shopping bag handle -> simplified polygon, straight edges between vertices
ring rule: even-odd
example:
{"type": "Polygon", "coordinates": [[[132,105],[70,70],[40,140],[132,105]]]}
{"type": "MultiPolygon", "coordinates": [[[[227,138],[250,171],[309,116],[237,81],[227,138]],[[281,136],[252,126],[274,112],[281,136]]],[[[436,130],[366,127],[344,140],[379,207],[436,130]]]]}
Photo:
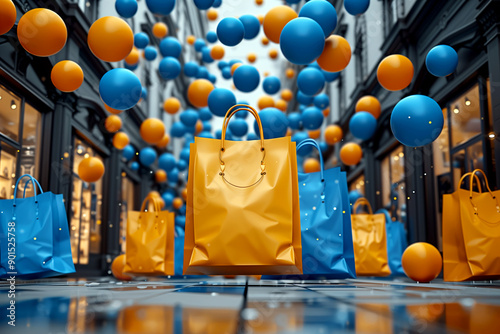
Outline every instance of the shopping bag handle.
{"type": "Polygon", "coordinates": [[[363,205],[367,206],[369,214],[372,215],[373,215],[373,212],[371,206],[369,202],[366,198],[362,197],[357,200],[353,206],[353,213],[356,214],[357,210],[359,205],[363,205]]]}
{"type": "Polygon", "coordinates": [[[322,154],[321,149],[319,145],[315,140],[311,139],[304,139],[298,144],[296,150],[299,151],[299,149],[305,146],[309,146],[308,145],[316,147],[319,153],[320,163],[320,168],[321,168],[320,172],[321,178],[321,182],[324,182],[324,163],[322,154]]]}
{"type": "Polygon", "coordinates": [[[141,215],[144,211],[145,213],[146,205],[148,202],[152,202],[154,207],[155,212],[158,213],[160,210],[158,201],[154,196],[150,195],[148,195],[144,200],[141,206],[141,215]]]}
{"type": "MultiPolygon", "coordinates": [[[[500,212],[500,205],[498,200],[494,194],[492,192],[489,186],[488,180],[485,173],[480,169],[475,169],[471,174],[475,176],[478,180],[478,184],[480,184],[479,178],[476,174],[476,172],[478,172],[482,174],[484,178],[486,186],[487,189],[492,198],[496,201],[496,209],[499,214],[500,212]]],[[[470,183],[469,198],[475,212],[473,213],[477,216],[479,215],[478,210],[476,205],[473,201],[473,179],[474,178],[470,177],[470,183]]],[[[481,194],[481,189],[479,185],[479,191],[481,194]]]]}
{"type": "MultiPolygon", "coordinates": [[[[31,182],[34,186],[34,197],[36,206],[35,210],[35,214],[36,220],[39,220],[39,205],[38,201],[36,187],[35,183],[36,185],[37,183],[40,188],[40,193],[43,194],[43,189],[39,186],[38,181],[28,174],[25,174],[18,178],[14,189],[15,189],[14,197],[13,202],[13,215],[12,220],[15,221],[16,219],[16,203],[17,193],[18,187],[20,182],[23,178],[28,177],[31,179],[25,183],[31,182]]],[[[26,186],[25,184],[25,188],[26,190],[26,186]]]]}
{"type": "Polygon", "coordinates": [[[36,186],[38,186],[40,190],[40,194],[43,194],[43,192],[42,188],[39,183],[35,178],[31,178],[33,179],[28,180],[25,184],[23,192],[23,197],[24,199],[26,195],[26,191],[28,183],[33,183],[34,188],[35,188],[34,191],[36,191],[36,186]],[[35,182],[34,184],[33,181],[35,182]]]}
{"type": "Polygon", "coordinates": [[[480,180],[478,176],[474,173],[474,175],[472,172],[468,172],[463,175],[462,176],[458,184],[458,187],[461,187],[462,183],[465,179],[466,177],[471,176],[471,180],[473,178],[475,178],[477,182],[477,185],[479,193],[482,193],[482,189],[480,180]]]}

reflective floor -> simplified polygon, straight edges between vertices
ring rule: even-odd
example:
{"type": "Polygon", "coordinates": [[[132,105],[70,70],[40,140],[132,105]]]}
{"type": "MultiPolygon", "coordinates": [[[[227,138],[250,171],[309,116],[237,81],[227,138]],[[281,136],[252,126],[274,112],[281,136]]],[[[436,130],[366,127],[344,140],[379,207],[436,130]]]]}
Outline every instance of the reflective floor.
{"type": "Polygon", "coordinates": [[[451,284],[437,280],[430,284],[415,284],[408,280],[368,279],[318,281],[280,281],[212,278],[194,279],[155,279],[121,282],[109,277],[94,279],[49,279],[27,282],[16,282],[15,327],[8,325],[9,287],[6,281],[0,282],[0,333],[191,333],[202,334],[243,333],[485,333],[500,333],[500,281],[451,284]]]}

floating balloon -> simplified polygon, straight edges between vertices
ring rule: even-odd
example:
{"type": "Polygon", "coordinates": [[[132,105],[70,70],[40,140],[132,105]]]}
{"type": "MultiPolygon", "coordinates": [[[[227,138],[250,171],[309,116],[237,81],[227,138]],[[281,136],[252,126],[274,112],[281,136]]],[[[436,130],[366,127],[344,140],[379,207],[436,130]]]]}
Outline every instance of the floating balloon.
{"type": "Polygon", "coordinates": [[[165,16],[170,14],[174,8],[175,6],[176,0],[146,0],[146,4],[149,10],[153,13],[159,15],[163,15],[165,16]]]}
{"type": "Polygon", "coordinates": [[[14,4],[11,0],[0,0],[0,35],[7,33],[14,25],[16,21],[17,15],[16,8],[14,4]]]}
{"type": "Polygon", "coordinates": [[[169,144],[170,140],[170,137],[166,132],[163,137],[159,142],[155,144],[158,148],[164,148],[169,144]]]}
{"type": "Polygon", "coordinates": [[[165,171],[160,169],[155,172],[155,181],[158,183],[162,183],[167,181],[167,175],[165,171]]]}
{"type": "Polygon", "coordinates": [[[317,129],[322,125],[324,118],[323,114],[321,110],[315,107],[307,107],[302,113],[302,123],[305,129],[313,130],[317,129]]]}
{"type": "Polygon", "coordinates": [[[299,13],[299,17],[306,17],[314,20],[320,25],[323,30],[324,34],[324,38],[327,38],[334,30],[337,24],[337,13],[334,7],[330,2],[326,1],[310,1],[303,5],[299,13]]]}
{"type": "Polygon", "coordinates": [[[253,140],[259,140],[259,136],[258,136],[254,133],[250,133],[247,135],[247,139],[248,141],[253,140]]]}
{"type": "Polygon", "coordinates": [[[355,111],[357,112],[364,111],[368,112],[373,115],[376,119],[378,119],[381,113],[381,105],[379,101],[375,97],[371,96],[364,96],[358,100],[355,107],[355,111]]]}
{"type": "Polygon", "coordinates": [[[122,19],[111,16],[106,16],[95,21],[89,29],[88,38],[88,45],[93,54],[98,58],[104,61],[111,62],[115,62],[123,60],[132,50],[134,42],[134,37],[131,27],[122,19]]]}
{"type": "Polygon", "coordinates": [[[341,141],[343,137],[343,132],[341,127],[337,125],[331,125],[327,126],[324,132],[324,138],[326,143],[330,145],[333,145],[341,141]]]}
{"type": "Polygon", "coordinates": [[[194,127],[199,118],[198,112],[192,109],[188,109],[181,113],[180,117],[180,121],[187,127],[194,127]]]}
{"type": "Polygon", "coordinates": [[[144,49],[149,43],[150,42],[149,37],[146,33],[142,32],[141,32],[134,34],[134,46],[139,49],[144,49]]]}
{"type": "Polygon", "coordinates": [[[297,93],[296,98],[299,103],[306,106],[312,104],[313,102],[314,97],[312,96],[305,95],[304,93],[299,90],[297,93]]]}
{"type": "Polygon", "coordinates": [[[220,71],[221,69],[221,72],[224,68],[229,66],[229,63],[225,61],[221,61],[223,60],[219,61],[217,65],[220,71]]]}
{"type": "Polygon", "coordinates": [[[125,146],[122,152],[122,156],[128,161],[132,159],[133,159],[136,154],[136,151],[134,147],[130,145],[126,145],[128,146],[125,146]]]}
{"type": "Polygon", "coordinates": [[[344,6],[347,12],[352,15],[359,15],[364,13],[368,9],[370,2],[370,0],[345,0],[344,2],[344,6]]]}
{"type": "Polygon", "coordinates": [[[243,23],[239,20],[235,18],[230,17],[226,17],[219,22],[216,31],[217,31],[217,35],[221,43],[227,46],[235,46],[239,44],[244,38],[245,30],[243,23]]]}
{"type": "Polygon", "coordinates": [[[181,105],[180,101],[176,98],[174,97],[173,97],[166,99],[164,102],[164,106],[163,106],[165,111],[170,114],[176,114],[179,110],[181,106],[181,105]]]}
{"type": "Polygon", "coordinates": [[[142,86],[137,76],[132,72],[126,69],[116,68],[109,71],[101,78],[99,86],[99,92],[104,103],[114,109],[123,110],[129,109],[136,105],[141,98],[142,86]]]}
{"type": "Polygon", "coordinates": [[[397,54],[391,55],[383,59],[379,65],[377,71],[377,78],[382,87],[391,91],[397,91],[408,87],[412,80],[414,72],[414,68],[412,62],[406,57],[402,55],[397,54]]]}
{"type": "Polygon", "coordinates": [[[280,36],[285,25],[292,20],[298,17],[297,13],[291,8],[288,6],[276,6],[267,12],[264,18],[263,27],[264,32],[267,38],[271,41],[275,43],[280,43],[280,36]]]}
{"type": "Polygon", "coordinates": [[[111,115],[107,117],[105,121],[105,127],[108,132],[113,133],[114,133],[120,130],[122,126],[122,123],[121,118],[115,115],[111,115]]]}
{"type": "Polygon", "coordinates": [[[208,121],[212,119],[212,113],[211,113],[209,108],[208,107],[204,107],[199,109],[199,117],[201,121],[208,121]]]}
{"type": "Polygon", "coordinates": [[[257,104],[258,104],[259,111],[267,108],[271,108],[275,107],[275,103],[273,98],[270,96],[265,95],[260,98],[259,99],[257,104]]]}
{"type": "Polygon", "coordinates": [[[320,25],[315,21],[309,18],[298,18],[293,20],[292,20],[283,28],[279,42],[281,50],[286,59],[295,64],[300,65],[305,65],[310,63],[320,56],[322,54],[324,46],[324,33],[320,25]]]}
{"type": "Polygon", "coordinates": [[[213,62],[214,60],[211,56],[210,54],[211,50],[209,47],[204,47],[202,50],[202,60],[203,62],[208,64],[213,62]]]}
{"type": "Polygon", "coordinates": [[[233,83],[237,89],[243,92],[251,92],[257,88],[259,84],[260,80],[259,72],[255,67],[248,65],[241,65],[234,71],[233,78],[233,83]]]}
{"type": "Polygon", "coordinates": [[[179,157],[182,160],[189,162],[190,154],[190,150],[189,148],[185,148],[181,150],[179,157]]]}
{"type": "Polygon", "coordinates": [[[207,11],[207,19],[211,21],[213,21],[217,20],[218,16],[218,12],[214,9],[213,10],[212,8],[207,11]]]}
{"type": "Polygon", "coordinates": [[[247,55],[247,59],[250,63],[254,63],[256,61],[257,57],[255,53],[250,53],[247,55]]]}
{"type": "Polygon", "coordinates": [[[184,203],[182,199],[178,197],[176,198],[174,198],[173,203],[173,208],[178,210],[178,209],[182,208],[181,207],[184,203]]]}
{"type": "MultiPolygon", "coordinates": [[[[239,110],[235,115],[236,118],[246,119],[249,114],[250,113],[246,110],[239,110]]],[[[248,105],[249,105],[249,103],[241,100],[237,102],[237,104],[248,105]]]]}
{"type": "MultiPolygon", "coordinates": [[[[48,9],[40,8],[35,8],[25,13],[20,19],[18,23],[17,30],[18,40],[24,49],[31,54],[41,57],[47,57],[56,54],[63,48],[66,43],[67,37],[67,29],[65,24],[61,17],[56,13],[48,9]]],[[[10,21],[8,17],[7,21],[1,23],[2,27],[5,23],[7,27],[10,21]]],[[[120,60],[124,58],[130,51],[130,48],[120,60]]],[[[2,6],[2,18],[4,7],[8,8],[11,6],[2,6]]],[[[9,16],[7,8],[7,17],[9,16]]]]}
{"type": "Polygon", "coordinates": [[[222,0],[214,0],[213,4],[212,5],[213,8],[219,8],[221,6],[222,2],[222,0]]]}
{"type": "MultiPolygon", "coordinates": [[[[310,138],[306,132],[296,132],[291,138],[292,141],[296,142],[297,147],[303,140],[310,138]]],[[[297,151],[297,154],[300,156],[304,156],[310,154],[312,151],[312,146],[308,145],[301,148],[297,151]]]]}
{"type": "Polygon", "coordinates": [[[232,78],[231,68],[227,67],[222,70],[222,74],[223,78],[227,80],[232,78]]]}
{"type": "Polygon", "coordinates": [[[101,179],[105,171],[105,167],[101,160],[95,157],[88,157],[83,159],[80,163],[78,167],[78,174],[80,178],[85,182],[91,183],[96,182],[101,179]]]}
{"type": "Polygon", "coordinates": [[[325,84],[325,80],[323,75],[321,71],[313,67],[305,67],[299,74],[297,80],[297,85],[299,90],[306,95],[313,96],[319,93],[323,89],[325,84]]]}
{"type": "Polygon", "coordinates": [[[302,118],[301,114],[297,112],[293,112],[293,113],[288,114],[289,126],[292,130],[299,130],[301,127],[302,123],[302,118]]]}
{"type": "Polygon", "coordinates": [[[330,108],[328,107],[329,108],[325,108],[323,111],[323,113],[324,117],[328,117],[330,113],[330,108]]]}
{"type": "Polygon", "coordinates": [[[269,44],[269,39],[267,37],[263,36],[261,40],[261,43],[265,46],[269,44]]]}
{"type": "Polygon", "coordinates": [[[161,196],[165,203],[166,208],[167,207],[171,207],[173,202],[174,196],[171,194],[167,192],[166,192],[161,195],[161,196]]]}
{"type": "Polygon", "coordinates": [[[204,131],[200,132],[197,136],[203,138],[209,138],[213,139],[214,138],[212,134],[208,131],[204,131]]]}
{"type": "Polygon", "coordinates": [[[252,15],[244,15],[239,17],[239,19],[242,23],[244,27],[244,39],[249,40],[250,40],[254,38],[259,34],[260,28],[260,23],[258,18],[252,15]]]}
{"type": "Polygon", "coordinates": [[[412,147],[418,147],[426,145],[434,141],[439,136],[442,131],[444,123],[443,113],[438,103],[431,98],[423,95],[413,95],[405,98],[398,102],[392,111],[390,123],[392,131],[397,140],[404,145],[412,147]]]}
{"type": "Polygon", "coordinates": [[[340,72],[330,72],[323,70],[322,71],[326,81],[328,82],[332,82],[336,80],[340,75],[340,72]]]}
{"type": "Polygon", "coordinates": [[[196,79],[209,79],[209,74],[207,68],[203,66],[201,66],[198,68],[198,72],[196,76],[196,79]]]}
{"type": "Polygon", "coordinates": [[[269,52],[269,57],[272,59],[277,59],[279,54],[277,50],[275,49],[270,49],[269,52]]]}
{"type": "Polygon", "coordinates": [[[175,158],[172,154],[168,153],[164,153],[159,157],[158,161],[158,165],[160,169],[167,171],[165,172],[169,172],[172,170],[176,167],[176,160],[175,158]]]}
{"type": "Polygon", "coordinates": [[[128,281],[132,279],[132,277],[128,275],[123,273],[124,268],[126,264],[126,261],[125,254],[121,254],[114,259],[111,266],[111,270],[113,274],[113,275],[116,279],[128,281]]]}
{"type": "Polygon", "coordinates": [[[318,160],[314,158],[309,158],[304,161],[303,166],[304,173],[311,173],[318,172],[321,170],[321,166],[318,160]]]}
{"type": "Polygon", "coordinates": [[[212,91],[208,97],[208,105],[209,109],[214,116],[224,117],[229,109],[236,104],[236,98],[233,93],[229,90],[224,88],[217,88],[212,91]]]}
{"type": "Polygon", "coordinates": [[[134,65],[130,65],[126,63],[124,63],[124,68],[131,71],[135,71],[138,67],[139,64],[138,63],[134,65]]]}
{"type": "Polygon", "coordinates": [[[165,57],[160,61],[159,68],[159,72],[162,78],[166,80],[174,79],[179,75],[181,71],[181,67],[180,63],[176,58],[172,57],[165,57]]]}
{"type": "Polygon", "coordinates": [[[140,166],[138,162],[134,161],[135,162],[132,162],[130,166],[131,170],[135,171],[139,170],[140,166]]]}
{"type": "Polygon", "coordinates": [[[376,118],[371,114],[367,112],[362,111],[354,114],[351,118],[349,125],[349,129],[353,136],[359,139],[363,140],[367,140],[371,138],[374,134],[376,130],[377,122],[376,118]]]}
{"type": "Polygon", "coordinates": [[[403,270],[408,277],[418,282],[429,282],[435,279],[441,271],[442,267],[442,257],[440,253],[433,245],[423,242],[417,242],[406,248],[401,258],[403,270]]]}
{"type": "Polygon", "coordinates": [[[139,52],[137,48],[135,47],[133,47],[133,48],[129,54],[124,60],[126,64],[130,65],[134,65],[138,63],[139,61],[139,52]]]}
{"type": "Polygon", "coordinates": [[[152,148],[150,147],[146,147],[142,149],[141,149],[139,153],[139,160],[141,164],[147,167],[154,163],[157,157],[156,151],[152,148]]]}
{"type": "Polygon", "coordinates": [[[286,113],[288,106],[287,102],[281,99],[280,99],[276,101],[275,106],[278,109],[286,113]]]}
{"type": "Polygon", "coordinates": [[[161,53],[163,57],[170,57],[179,58],[179,55],[180,57],[182,51],[182,47],[179,41],[174,37],[167,37],[163,39],[162,39],[159,46],[160,52],[161,53]]]}
{"type": "MultiPolygon", "coordinates": [[[[179,160],[177,163],[177,169],[180,171],[184,171],[188,168],[188,164],[187,162],[183,160],[179,160]]],[[[205,134],[207,133],[202,133],[199,135],[205,134]]],[[[206,137],[209,138],[214,138],[212,137],[206,137]]]]}
{"type": "Polygon", "coordinates": [[[151,46],[147,46],[144,51],[144,58],[149,61],[152,61],[156,59],[158,54],[158,53],[155,47],[151,46]]]}
{"type": "Polygon", "coordinates": [[[320,138],[321,134],[321,129],[316,129],[318,130],[311,130],[307,132],[309,137],[309,138],[313,139],[317,139],[320,138]]]}
{"type": "Polygon", "coordinates": [[[291,90],[289,89],[283,89],[280,95],[283,100],[288,102],[292,100],[293,96],[293,94],[291,90]]]}
{"type": "MultiPolygon", "coordinates": [[[[259,114],[262,124],[265,139],[270,139],[274,138],[283,137],[286,135],[289,123],[287,118],[285,114],[279,110],[275,108],[267,108],[260,111],[259,114]]],[[[256,121],[254,121],[254,132],[260,136],[259,128],[256,121]]]]}
{"type": "Polygon", "coordinates": [[[324,70],[330,72],[337,72],[341,71],[346,68],[350,61],[351,57],[351,48],[349,44],[346,39],[340,36],[336,35],[331,35],[325,42],[324,49],[320,56],[318,57],[317,62],[320,67],[324,70]]]}
{"type": "Polygon", "coordinates": [[[51,72],[51,80],[55,87],[61,91],[66,92],[72,92],[76,90],[80,87],[84,80],[84,75],[82,70],[80,66],[76,63],[72,61],[59,61],[53,68],[51,72]]]}
{"type": "Polygon", "coordinates": [[[316,107],[322,110],[326,108],[330,105],[330,100],[327,94],[320,94],[316,96],[315,95],[313,102],[316,107]]]}
{"type": "Polygon", "coordinates": [[[217,42],[218,38],[216,32],[212,31],[208,31],[206,35],[206,39],[209,43],[213,43],[217,42]]]}
{"type": "Polygon", "coordinates": [[[451,74],[456,70],[458,63],[458,55],[456,51],[451,47],[447,45],[438,45],[431,49],[428,53],[426,57],[426,66],[429,72],[433,75],[438,77],[442,77],[447,76],[451,74]]]}
{"type": "Polygon", "coordinates": [[[263,0],[255,0],[256,5],[260,5],[259,6],[263,4],[263,0]]]}
{"type": "Polygon", "coordinates": [[[360,161],[362,157],[362,150],[360,146],[358,144],[353,142],[349,142],[342,146],[342,147],[340,151],[340,158],[342,162],[346,165],[350,166],[357,165],[360,161]]]}
{"type": "Polygon", "coordinates": [[[248,126],[247,122],[244,119],[238,118],[233,120],[229,123],[229,128],[232,134],[237,137],[242,137],[246,135],[248,131],[248,126]]]}
{"type": "Polygon", "coordinates": [[[215,45],[210,51],[210,55],[213,59],[218,60],[222,59],[224,57],[225,53],[225,51],[223,47],[219,45],[215,45]]]}
{"type": "Polygon", "coordinates": [[[204,40],[200,38],[198,39],[196,39],[196,41],[194,43],[195,50],[198,52],[201,52],[202,48],[206,46],[206,44],[204,40]]]}
{"type": "Polygon", "coordinates": [[[144,141],[150,144],[155,144],[162,140],[164,136],[165,132],[165,126],[160,119],[152,118],[148,118],[141,123],[140,130],[140,135],[144,141]]]}
{"type": "Polygon", "coordinates": [[[198,64],[195,62],[191,61],[184,64],[184,74],[189,77],[194,77],[198,74],[199,68],[198,64]]]}
{"type": "Polygon", "coordinates": [[[168,32],[168,27],[165,23],[161,22],[158,22],[154,24],[152,30],[153,35],[158,38],[163,38],[167,36],[168,32]]]}
{"type": "Polygon", "coordinates": [[[206,10],[210,8],[213,4],[214,0],[194,0],[194,2],[198,9],[202,10],[206,10]]]}
{"type": "Polygon", "coordinates": [[[123,150],[129,143],[130,142],[129,138],[127,134],[123,132],[117,132],[113,137],[113,141],[112,139],[113,145],[114,147],[119,150],[123,150]]]}
{"type": "Polygon", "coordinates": [[[279,91],[281,87],[281,83],[279,78],[275,76],[269,76],[263,80],[263,89],[267,94],[271,95],[275,94],[279,91]]]}
{"type": "Polygon", "coordinates": [[[210,94],[214,88],[213,84],[209,81],[205,79],[197,79],[190,84],[188,88],[187,96],[190,103],[197,107],[204,107],[208,105],[208,98],[210,94]]]}

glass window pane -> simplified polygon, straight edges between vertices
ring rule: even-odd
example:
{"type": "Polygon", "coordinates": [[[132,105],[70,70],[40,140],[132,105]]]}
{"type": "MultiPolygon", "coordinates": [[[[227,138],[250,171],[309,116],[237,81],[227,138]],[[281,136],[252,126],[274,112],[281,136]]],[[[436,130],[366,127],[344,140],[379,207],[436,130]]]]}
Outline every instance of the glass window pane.
{"type": "MultiPolygon", "coordinates": [[[[20,169],[21,167],[20,175],[29,174],[39,179],[39,164],[41,153],[41,125],[42,115],[30,105],[26,103],[25,107],[23,127],[23,134],[22,149],[20,159],[20,169]]],[[[26,196],[33,196],[33,188],[30,182],[26,196]]]]}
{"type": "Polygon", "coordinates": [[[121,214],[120,237],[120,248],[122,253],[125,253],[126,243],[127,214],[128,211],[135,209],[135,200],[134,202],[135,194],[135,186],[134,182],[127,177],[125,171],[122,174],[122,182],[121,205],[121,214]]]}
{"type": "Polygon", "coordinates": [[[19,117],[21,102],[20,98],[15,95],[9,91],[4,87],[0,85],[0,132],[15,141],[19,141],[19,117]]]}
{"type": "Polygon", "coordinates": [[[476,85],[456,100],[451,102],[450,106],[451,110],[452,142],[453,147],[466,142],[473,137],[481,133],[480,104],[478,83],[476,85]]]}
{"type": "Polygon", "coordinates": [[[484,170],[485,168],[484,164],[483,143],[484,142],[480,141],[475,144],[468,147],[467,150],[467,163],[468,169],[469,171],[473,171],[475,169],[479,169],[484,170]]]}
{"type": "Polygon", "coordinates": [[[453,174],[454,184],[455,182],[454,187],[456,187],[458,182],[460,179],[462,175],[466,173],[466,169],[465,152],[464,150],[461,150],[459,151],[453,155],[452,160],[453,174]]]}
{"type": "Polygon", "coordinates": [[[361,175],[353,181],[351,183],[349,187],[349,191],[355,190],[359,191],[364,197],[365,191],[365,178],[363,173],[362,175],[361,175]]]}
{"type": "Polygon", "coordinates": [[[396,215],[397,219],[399,219],[403,222],[405,221],[406,213],[406,202],[407,198],[405,181],[404,158],[403,146],[398,146],[395,150],[391,151],[381,162],[382,196],[382,203],[384,208],[390,211],[392,216],[396,215]]]}
{"type": "Polygon", "coordinates": [[[16,174],[17,150],[11,146],[4,143],[0,142],[0,199],[12,199],[14,195],[14,191],[16,180],[16,174]]]}
{"type": "Polygon", "coordinates": [[[446,173],[450,171],[449,152],[450,149],[449,144],[448,118],[447,108],[444,108],[443,111],[444,122],[444,126],[442,131],[438,138],[433,142],[433,147],[434,171],[435,175],[440,175],[446,173]]]}

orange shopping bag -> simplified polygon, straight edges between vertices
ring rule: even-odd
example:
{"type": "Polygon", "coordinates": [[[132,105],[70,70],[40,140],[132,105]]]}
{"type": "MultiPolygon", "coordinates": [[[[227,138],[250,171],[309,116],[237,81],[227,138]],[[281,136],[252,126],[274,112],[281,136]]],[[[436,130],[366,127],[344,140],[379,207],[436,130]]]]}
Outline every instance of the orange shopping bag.
{"type": "Polygon", "coordinates": [[[500,206],[499,201],[500,191],[491,192],[485,175],[482,170],[477,169],[462,176],[459,186],[466,177],[470,177],[470,190],[459,189],[452,194],[444,195],[443,202],[443,245],[444,281],[455,281],[489,279],[500,279],[500,254],[498,247],[500,240],[500,206]],[[476,173],[481,173],[485,179],[487,192],[482,192],[480,181],[476,173]],[[473,182],[474,178],[477,182],[479,192],[473,192],[473,182]]]}
{"type": "Polygon", "coordinates": [[[233,275],[289,274],[302,274],[302,257],[297,170],[295,143],[288,137],[264,140],[262,125],[258,113],[248,105],[236,105],[228,111],[224,120],[221,140],[196,137],[195,143],[191,144],[189,169],[184,262],[184,274],[233,275]],[[247,110],[256,118],[260,131],[260,140],[250,141],[225,141],[226,128],[231,117],[239,110],[247,110]]]}
{"type": "Polygon", "coordinates": [[[359,276],[386,276],[391,274],[388,261],[386,234],[386,219],[383,213],[377,214],[373,214],[370,204],[365,198],[360,198],[355,203],[353,207],[353,213],[351,217],[352,225],[354,253],[355,258],[356,274],[359,276]],[[359,205],[366,205],[370,214],[356,214],[359,205]]]}
{"type": "Polygon", "coordinates": [[[151,195],[144,199],[140,212],[132,211],[128,212],[127,232],[126,243],[126,264],[124,268],[124,273],[144,276],[167,275],[174,275],[174,214],[167,211],[160,211],[160,205],[158,199],[151,195]],[[147,202],[153,203],[154,207],[154,211],[148,212],[144,212],[147,202]]]}

